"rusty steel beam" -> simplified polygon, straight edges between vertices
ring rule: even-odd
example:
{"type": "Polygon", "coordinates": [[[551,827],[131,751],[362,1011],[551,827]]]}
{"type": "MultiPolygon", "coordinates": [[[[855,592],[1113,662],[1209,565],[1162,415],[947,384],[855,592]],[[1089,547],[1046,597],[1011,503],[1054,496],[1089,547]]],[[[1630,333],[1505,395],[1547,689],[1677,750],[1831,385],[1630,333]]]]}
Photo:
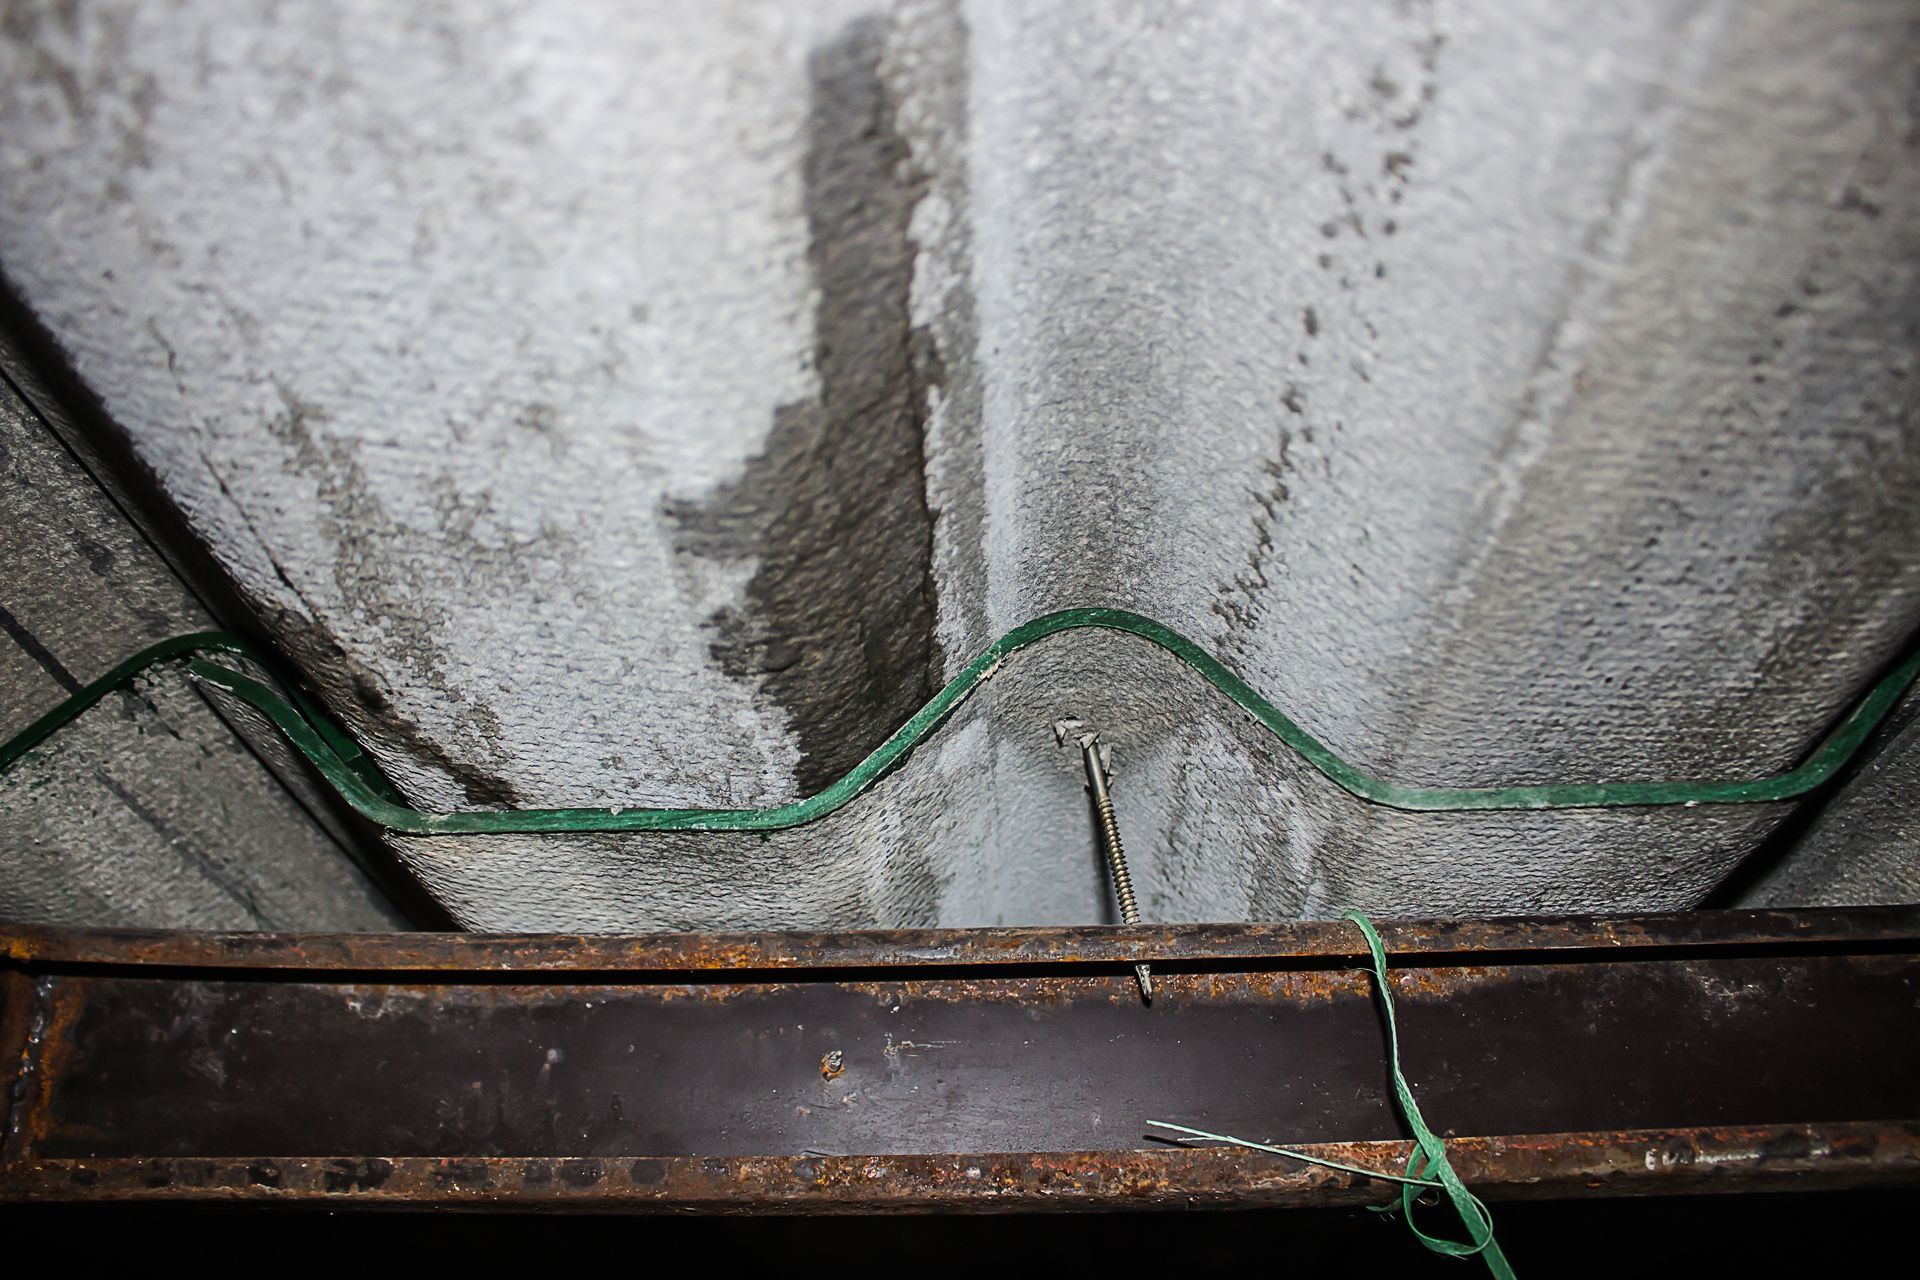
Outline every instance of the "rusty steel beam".
{"type": "MultiPolygon", "coordinates": [[[[0,1076],[7,1084],[0,1199],[231,1199],[339,1204],[856,1211],[1338,1204],[1384,1199],[1384,1184],[1255,1152],[1170,1148],[1145,1127],[1160,1118],[1300,1147],[1365,1168],[1399,1169],[1409,1149],[1388,1095],[1382,1031],[1356,932],[1341,923],[629,937],[376,936],[147,934],[13,928],[0,934],[0,1076]],[[1151,960],[1157,999],[1141,1004],[1131,967],[1151,960]]],[[[1889,1185],[1920,1176],[1920,908],[1384,924],[1408,1075],[1464,1178],[1492,1198],[1889,1185]]]]}

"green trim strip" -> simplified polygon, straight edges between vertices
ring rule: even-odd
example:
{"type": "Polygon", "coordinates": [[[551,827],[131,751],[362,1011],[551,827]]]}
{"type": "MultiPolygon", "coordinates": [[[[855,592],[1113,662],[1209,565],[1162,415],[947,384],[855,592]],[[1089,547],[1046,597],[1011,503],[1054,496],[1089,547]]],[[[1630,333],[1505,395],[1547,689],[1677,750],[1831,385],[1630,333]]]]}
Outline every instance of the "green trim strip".
{"type": "MultiPolygon", "coordinates": [[[[1385,781],[1340,758],[1190,639],[1151,618],[1112,608],[1078,608],[1047,614],[1014,628],[992,644],[862,762],[814,797],[763,809],[570,808],[426,813],[407,806],[348,734],[298,692],[289,695],[222,665],[198,657],[186,662],[189,674],[245,702],[270,720],[358,813],[381,826],[407,834],[698,831],[773,831],[802,825],[836,812],[896,768],[1013,654],[1054,634],[1084,628],[1116,630],[1148,640],[1189,666],[1332,782],[1365,801],[1406,811],[1439,812],[1760,803],[1795,798],[1823,784],[1844,766],[1920,674],[1919,651],[1879,681],[1821,745],[1796,769],[1771,777],[1732,781],[1559,784],[1462,788],[1412,787],[1385,781]]],[[[264,657],[236,635],[209,632],[177,636],[133,655],[0,747],[1,773],[105,696],[157,663],[201,653],[227,653],[271,669],[264,657]]]]}

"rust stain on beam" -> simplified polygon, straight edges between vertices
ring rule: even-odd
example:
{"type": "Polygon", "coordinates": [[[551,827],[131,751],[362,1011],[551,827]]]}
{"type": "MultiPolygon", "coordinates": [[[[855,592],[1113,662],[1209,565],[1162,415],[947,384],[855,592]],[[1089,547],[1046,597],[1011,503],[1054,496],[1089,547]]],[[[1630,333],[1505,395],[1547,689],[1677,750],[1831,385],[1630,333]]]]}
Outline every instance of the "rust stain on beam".
{"type": "MultiPolygon", "coordinates": [[[[7,1171],[0,1199],[310,1202],[329,1206],[537,1207],[572,1210],[766,1212],[996,1211],[1304,1207],[1373,1203],[1388,1198],[1384,1184],[1251,1151],[1195,1150],[948,1155],[565,1158],[173,1158],[29,1161],[7,1171]]],[[[1455,1168],[1480,1194],[1502,1200],[1608,1195],[1746,1192],[1814,1185],[1833,1190],[1904,1184],[1920,1178],[1920,1123],[1874,1124],[1839,1123],[1456,1138],[1448,1144],[1455,1168]]],[[[1409,1142],[1313,1143],[1306,1153],[1390,1173],[1404,1168],[1409,1142]]]]}
{"type": "MultiPolygon", "coordinates": [[[[1338,961],[1365,955],[1353,926],[1339,920],[1264,923],[728,934],[566,935],[204,933],[120,930],[70,930],[13,925],[0,938],[0,957],[20,965],[171,965],[215,968],[480,972],[508,967],[520,972],[596,971],[825,970],[870,967],[1012,966],[1119,963],[1135,957],[1225,965],[1256,961],[1338,961]]],[[[1382,937],[1393,959],[1481,952],[1518,953],[1541,961],[1563,952],[1600,952],[1626,949],[1841,945],[1895,939],[1920,940],[1920,905],[1807,910],[1685,912],[1613,917],[1571,916],[1379,922],[1382,937]]]]}

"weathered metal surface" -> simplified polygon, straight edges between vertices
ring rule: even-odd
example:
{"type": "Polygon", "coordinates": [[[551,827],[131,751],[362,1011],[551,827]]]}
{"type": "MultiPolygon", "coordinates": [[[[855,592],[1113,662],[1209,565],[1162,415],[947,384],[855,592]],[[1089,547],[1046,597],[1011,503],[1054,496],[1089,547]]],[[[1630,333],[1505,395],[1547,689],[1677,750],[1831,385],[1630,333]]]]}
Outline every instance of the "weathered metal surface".
{"type": "MultiPolygon", "coordinates": [[[[1383,1184],[1255,1153],[1217,1149],[940,1156],[863,1156],[560,1158],[159,1158],[24,1161],[7,1169],[5,1193],[9,1198],[59,1199],[319,1201],[332,1206],[532,1207],[586,1210],[690,1209],[711,1212],[1013,1211],[1136,1208],[1323,1206],[1380,1201],[1383,1184]]],[[[1840,1190],[1920,1179],[1920,1124],[1898,1123],[1764,1126],[1455,1139],[1448,1144],[1455,1170],[1483,1196],[1506,1199],[1591,1195],[1750,1192],[1812,1186],[1840,1190]]],[[[1403,1168],[1410,1144],[1403,1142],[1313,1144],[1303,1151],[1390,1173],[1403,1168]]]]}
{"type": "MultiPolygon", "coordinates": [[[[0,1198],[194,1197],[619,1207],[884,1209],[1334,1203],[1380,1196],[1380,1185],[1249,1152],[1174,1150],[1148,1136],[1146,1121],[1163,1118],[1298,1145],[1369,1167],[1397,1167],[1407,1151],[1387,1093],[1382,1028],[1350,929],[1306,924],[721,938],[332,937],[14,933],[6,938],[0,1049],[10,1077],[0,1198]],[[1143,954],[1155,961],[1157,1000],[1140,1003],[1129,965],[1143,954]]],[[[1496,1196],[1859,1185],[1920,1178],[1920,908],[1386,925],[1406,1067],[1431,1121],[1458,1141],[1461,1173],[1496,1196]]]]}
{"type": "MultiPolygon", "coordinates": [[[[1134,957],[1232,965],[1242,961],[1364,959],[1365,947],[1358,932],[1346,922],[1309,920],[1259,923],[822,932],[682,933],[619,935],[409,933],[390,936],[59,929],[12,925],[0,932],[0,959],[19,965],[160,965],[214,968],[415,971],[667,971],[725,969],[825,969],[1131,962],[1134,957]]],[[[1920,941],[1920,907],[1890,906],[1835,909],[1680,912],[1612,916],[1545,916],[1376,922],[1387,949],[1395,957],[1473,952],[1600,952],[1633,948],[1783,947],[1836,944],[1866,948],[1920,941]]]]}

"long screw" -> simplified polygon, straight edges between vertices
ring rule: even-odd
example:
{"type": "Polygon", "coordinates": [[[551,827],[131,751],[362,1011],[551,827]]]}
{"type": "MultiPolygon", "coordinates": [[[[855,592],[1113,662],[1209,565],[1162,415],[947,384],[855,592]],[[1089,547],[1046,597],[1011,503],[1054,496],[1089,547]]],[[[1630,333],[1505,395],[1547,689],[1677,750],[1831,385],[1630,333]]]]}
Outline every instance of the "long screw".
{"type": "MultiPolygon", "coordinates": [[[[1088,785],[1099,817],[1101,839],[1122,920],[1126,925],[1137,925],[1140,921],[1139,910],[1109,790],[1106,753],[1097,745],[1098,733],[1086,733],[1078,737],[1088,778],[1088,785]]],[[[1153,991],[1149,965],[1139,962],[1134,967],[1143,1001],[1151,1003],[1153,991]]]]}

